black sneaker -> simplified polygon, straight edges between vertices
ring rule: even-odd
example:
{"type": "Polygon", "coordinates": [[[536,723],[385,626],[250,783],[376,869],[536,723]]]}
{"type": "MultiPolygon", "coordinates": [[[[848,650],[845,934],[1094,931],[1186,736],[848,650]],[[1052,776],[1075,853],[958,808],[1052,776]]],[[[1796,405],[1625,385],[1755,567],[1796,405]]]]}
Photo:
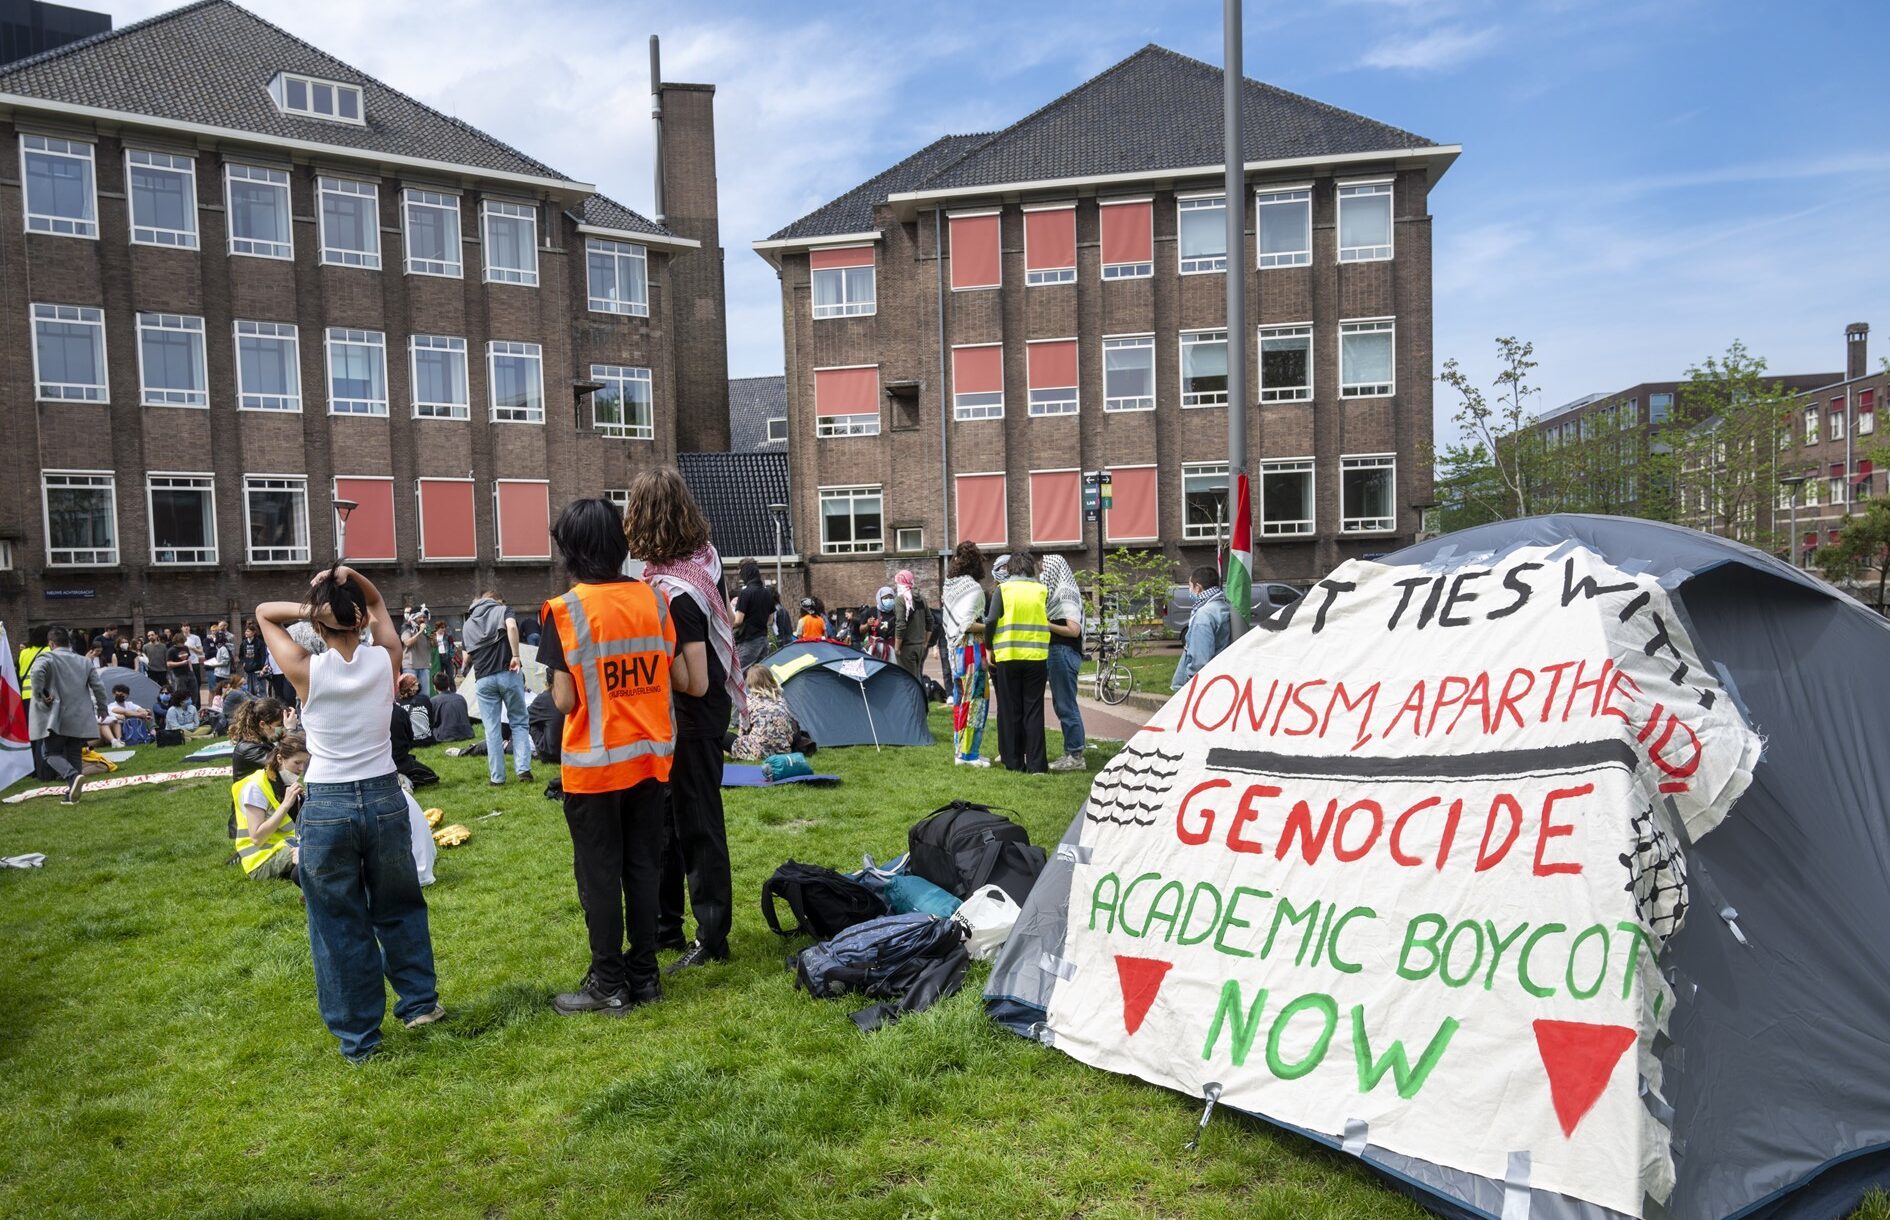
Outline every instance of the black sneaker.
{"type": "Polygon", "coordinates": [[[562,800],[564,796],[561,780],[555,779],[544,788],[544,797],[551,800],[562,800]]]}
{"type": "Polygon", "coordinates": [[[534,777],[532,771],[529,770],[517,773],[517,782],[522,783],[529,783],[534,782],[534,777]]]}
{"type": "Polygon", "coordinates": [[[82,771],[73,775],[67,786],[64,798],[61,803],[65,805],[77,805],[85,777],[82,771]]]}
{"type": "Polygon", "coordinates": [[[576,992],[555,994],[552,1001],[553,1010],[564,1016],[590,1012],[599,1012],[613,1016],[622,1016],[634,1006],[627,990],[622,988],[608,992],[601,991],[589,973],[576,992]]]}
{"type": "Polygon", "coordinates": [[[643,986],[632,985],[626,988],[630,1008],[634,1008],[662,1000],[664,995],[660,979],[653,978],[643,986]]]}
{"type": "Polygon", "coordinates": [[[729,953],[726,947],[714,951],[698,942],[694,942],[686,950],[681,957],[664,969],[664,974],[673,975],[683,970],[713,962],[726,962],[729,958],[729,953]]]}

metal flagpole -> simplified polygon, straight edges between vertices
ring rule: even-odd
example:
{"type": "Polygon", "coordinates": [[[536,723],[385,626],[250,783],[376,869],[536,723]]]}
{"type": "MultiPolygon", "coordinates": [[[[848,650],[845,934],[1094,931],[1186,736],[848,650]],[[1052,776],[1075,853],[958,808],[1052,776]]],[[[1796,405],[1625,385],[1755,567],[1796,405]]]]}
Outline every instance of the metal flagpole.
{"type": "Polygon", "coordinates": [[[1225,177],[1228,409],[1228,501],[1234,524],[1224,583],[1232,611],[1232,636],[1237,639],[1246,629],[1250,615],[1252,562],[1247,467],[1247,355],[1250,338],[1245,320],[1247,268],[1244,238],[1246,203],[1242,102],[1244,75],[1242,57],[1242,0],[1224,0],[1224,71],[1223,90],[1225,177]]]}

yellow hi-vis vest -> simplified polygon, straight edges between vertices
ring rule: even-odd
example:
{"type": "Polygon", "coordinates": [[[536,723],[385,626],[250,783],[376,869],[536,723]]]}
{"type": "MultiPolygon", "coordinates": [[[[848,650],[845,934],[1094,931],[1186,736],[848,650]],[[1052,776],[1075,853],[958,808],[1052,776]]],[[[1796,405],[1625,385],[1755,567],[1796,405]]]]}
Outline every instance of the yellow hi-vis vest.
{"type": "Polygon", "coordinates": [[[32,685],[29,675],[32,665],[40,654],[49,650],[45,647],[29,646],[21,649],[18,658],[18,675],[22,700],[30,699],[32,695],[32,685]]]}
{"type": "Polygon", "coordinates": [[[992,639],[994,662],[1047,660],[1051,632],[1047,615],[1047,587],[1035,579],[1011,578],[1000,585],[1003,607],[992,639]]]}
{"type": "Polygon", "coordinates": [[[268,779],[266,771],[259,770],[234,782],[231,787],[237,833],[234,845],[246,874],[251,873],[290,844],[295,836],[294,822],[287,820],[259,845],[249,837],[249,824],[242,801],[243,790],[254,780],[267,801],[271,816],[279,808],[281,799],[268,779]]]}

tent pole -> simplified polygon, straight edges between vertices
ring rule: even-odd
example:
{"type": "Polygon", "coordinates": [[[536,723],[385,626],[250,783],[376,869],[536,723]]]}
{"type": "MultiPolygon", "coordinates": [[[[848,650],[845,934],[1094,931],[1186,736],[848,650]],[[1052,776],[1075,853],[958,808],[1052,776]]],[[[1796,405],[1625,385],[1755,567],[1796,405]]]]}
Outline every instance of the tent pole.
{"type": "Polygon", "coordinates": [[[882,752],[883,748],[878,738],[876,724],[873,719],[870,707],[870,702],[867,698],[863,681],[859,686],[870,729],[872,733],[876,752],[882,752]]]}

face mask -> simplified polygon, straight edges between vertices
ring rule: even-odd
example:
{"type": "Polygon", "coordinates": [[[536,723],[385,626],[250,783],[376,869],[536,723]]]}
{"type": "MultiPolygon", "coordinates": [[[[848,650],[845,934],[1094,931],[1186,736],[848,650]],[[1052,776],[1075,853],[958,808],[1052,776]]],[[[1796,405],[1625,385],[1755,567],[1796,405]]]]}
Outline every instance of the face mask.
{"type": "Polygon", "coordinates": [[[880,599],[879,604],[879,608],[884,611],[888,611],[893,608],[894,602],[893,598],[888,597],[880,599]]]}

